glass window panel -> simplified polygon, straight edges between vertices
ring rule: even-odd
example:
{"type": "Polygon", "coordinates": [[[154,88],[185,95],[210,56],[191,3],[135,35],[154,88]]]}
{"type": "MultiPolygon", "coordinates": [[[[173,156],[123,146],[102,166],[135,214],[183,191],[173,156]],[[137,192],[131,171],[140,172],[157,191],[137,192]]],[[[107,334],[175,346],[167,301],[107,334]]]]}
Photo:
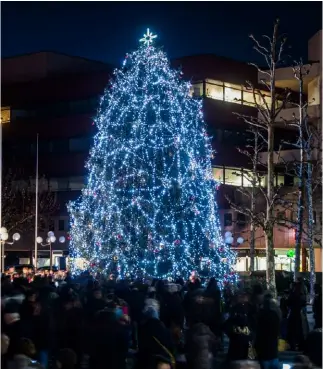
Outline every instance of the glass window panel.
{"type": "Polygon", "coordinates": [[[70,177],[69,180],[69,184],[70,190],[74,191],[81,190],[83,188],[84,184],[84,178],[82,177],[70,177]]]}
{"type": "Polygon", "coordinates": [[[255,106],[254,97],[253,92],[249,92],[243,91],[243,105],[250,106],[255,106]]]}
{"type": "Polygon", "coordinates": [[[225,184],[231,185],[234,186],[242,186],[242,180],[241,169],[239,168],[225,168],[225,184]]]}
{"type": "Polygon", "coordinates": [[[220,182],[223,183],[223,168],[221,167],[215,167],[211,168],[213,169],[213,175],[215,180],[220,182]]]}
{"type": "Polygon", "coordinates": [[[242,87],[241,85],[229,83],[227,82],[224,83],[225,87],[236,89],[241,91],[242,87]]]}
{"type": "Polygon", "coordinates": [[[283,186],[285,181],[285,179],[284,175],[278,175],[276,176],[277,180],[277,186],[283,186]]]}
{"type": "Polygon", "coordinates": [[[1,122],[2,124],[6,123],[10,123],[11,113],[11,111],[9,107],[3,107],[5,108],[1,108],[1,122]]]}
{"type": "Polygon", "coordinates": [[[63,219],[59,219],[58,226],[58,230],[60,231],[64,231],[65,229],[65,220],[63,219]]]}
{"type": "Polygon", "coordinates": [[[224,90],[223,86],[219,85],[212,85],[208,83],[206,85],[206,96],[210,98],[223,101],[224,97],[224,90]]]}
{"type": "MultiPolygon", "coordinates": [[[[252,184],[253,178],[252,171],[244,169],[243,170],[243,187],[251,187],[253,186],[253,182],[252,184]]],[[[256,185],[257,187],[257,184],[256,185]]]]}
{"type": "Polygon", "coordinates": [[[225,228],[227,226],[232,226],[232,214],[230,213],[225,213],[224,216],[224,224],[225,228]]]}
{"type": "Polygon", "coordinates": [[[190,96],[193,97],[201,97],[203,93],[203,83],[193,83],[190,89],[190,96]]]}
{"type": "Polygon", "coordinates": [[[267,187],[267,176],[266,175],[262,177],[261,178],[261,187],[267,187]]]}
{"type": "Polygon", "coordinates": [[[225,101],[227,102],[231,102],[241,104],[242,95],[241,90],[234,89],[227,87],[225,87],[224,92],[225,101]]]}

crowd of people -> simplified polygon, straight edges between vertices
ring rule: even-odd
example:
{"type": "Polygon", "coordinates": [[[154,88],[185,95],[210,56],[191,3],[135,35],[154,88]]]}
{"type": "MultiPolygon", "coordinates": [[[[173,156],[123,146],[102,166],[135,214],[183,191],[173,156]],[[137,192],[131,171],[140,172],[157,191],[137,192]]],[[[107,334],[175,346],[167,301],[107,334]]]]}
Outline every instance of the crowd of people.
{"type": "Polygon", "coordinates": [[[228,368],[280,369],[279,350],[291,349],[305,355],[296,360],[295,367],[303,368],[322,367],[322,287],[317,286],[313,309],[316,328],[309,333],[306,311],[306,290],[301,280],[292,284],[279,303],[257,283],[250,290],[229,286],[220,292],[216,280],[202,281],[196,276],[187,282],[180,279],[173,283],[160,280],[133,281],[115,280],[111,275],[108,279],[99,274],[96,278],[87,273],[72,279],[68,272],[58,284],[51,274],[34,276],[31,280],[22,275],[13,279],[6,275],[2,275],[2,311],[1,352],[2,369],[24,369],[34,367],[49,369],[79,369],[85,366],[89,369],[178,369],[182,368],[195,369],[228,368]],[[220,364],[215,360],[220,353],[226,359],[220,364]],[[227,352],[223,352],[227,338],[229,342],[227,352]]]}

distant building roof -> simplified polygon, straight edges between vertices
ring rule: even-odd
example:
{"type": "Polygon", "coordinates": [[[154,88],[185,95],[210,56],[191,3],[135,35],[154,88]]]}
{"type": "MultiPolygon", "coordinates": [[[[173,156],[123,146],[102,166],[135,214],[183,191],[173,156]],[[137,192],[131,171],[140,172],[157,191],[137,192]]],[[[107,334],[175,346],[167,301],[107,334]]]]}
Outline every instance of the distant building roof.
{"type": "Polygon", "coordinates": [[[113,68],[111,65],[101,62],[55,52],[47,51],[42,51],[36,53],[26,54],[2,59],[1,68],[1,74],[2,84],[8,84],[20,82],[27,82],[32,80],[44,78],[58,74],[73,73],[78,73],[96,71],[110,70],[113,68]]]}

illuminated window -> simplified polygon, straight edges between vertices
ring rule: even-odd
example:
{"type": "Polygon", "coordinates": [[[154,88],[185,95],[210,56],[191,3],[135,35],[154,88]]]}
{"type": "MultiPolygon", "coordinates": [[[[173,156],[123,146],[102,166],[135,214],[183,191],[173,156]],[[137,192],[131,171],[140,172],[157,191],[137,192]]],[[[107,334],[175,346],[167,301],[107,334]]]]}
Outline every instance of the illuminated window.
{"type": "MultiPolygon", "coordinates": [[[[253,175],[251,171],[249,170],[243,169],[243,187],[252,187],[253,185],[253,175]]],[[[257,184],[256,185],[257,187],[257,184]]]]}
{"type": "Polygon", "coordinates": [[[206,82],[206,97],[208,97],[214,99],[223,101],[224,99],[224,91],[223,82],[207,79],[206,82]]]}
{"type": "Polygon", "coordinates": [[[231,102],[241,104],[242,96],[241,86],[233,84],[227,83],[225,83],[224,95],[226,103],[227,102],[231,102]]]}
{"type": "Polygon", "coordinates": [[[215,180],[221,182],[219,183],[223,183],[224,180],[223,169],[222,167],[214,167],[213,170],[213,176],[215,180]]]}
{"type": "Polygon", "coordinates": [[[255,106],[255,102],[253,92],[251,92],[243,91],[243,105],[250,106],[255,106]]]}
{"type": "Polygon", "coordinates": [[[242,186],[242,180],[241,169],[239,168],[225,168],[225,184],[231,185],[234,186],[242,186]]]}
{"type": "Polygon", "coordinates": [[[1,122],[2,124],[6,123],[10,123],[11,115],[11,111],[9,107],[4,107],[2,108],[1,106],[1,122]]]}
{"type": "Polygon", "coordinates": [[[284,175],[277,175],[276,178],[277,182],[276,185],[279,186],[284,186],[285,180],[285,179],[284,175]]]}
{"type": "Polygon", "coordinates": [[[203,83],[195,83],[194,85],[193,83],[190,89],[190,96],[193,97],[201,97],[203,93],[203,83]]]}

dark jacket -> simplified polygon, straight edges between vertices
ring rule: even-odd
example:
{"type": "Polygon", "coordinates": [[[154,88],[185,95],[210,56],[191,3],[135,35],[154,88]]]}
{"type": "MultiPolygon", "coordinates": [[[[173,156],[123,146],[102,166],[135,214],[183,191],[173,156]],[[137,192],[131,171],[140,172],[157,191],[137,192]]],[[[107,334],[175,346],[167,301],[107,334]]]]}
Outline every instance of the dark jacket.
{"type": "Polygon", "coordinates": [[[214,349],[216,345],[216,337],[212,332],[209,327],[202,323],[198,323],[193,325],[191,329],[188,332],[187,338],[186,349],[187,369],[212,369],[212,361],[214,349]]]}
{"type": "Polygon", "coordinates": [[[224,331],[227,335],[230,341],[229,346],[228,353],[227,357],[228,361],[232,361],[247,360],[248,358],[249,347],[250,347],[252,340],[252,334],[250,328],[248,324],[248,318],[247,314],[245,310],[245,306],[237,306],[233,312],[231,316],[225,323],[223,327],[224,331]]]}
{"type": "Polygon", "coordinates": [[[255,340],[255,347],[257,354],[257,358],[262,361],[271,360],[278,358],[278,341],[280,333],[280,326],[281,320],[278,312],[274,309],[261,309],[258,314],[256,333],[255,340]]]}
{"type": "Polygon", "coordinates": [[[154,318],[149,318],[138,327],[138,345],[139,349],[138,358],[138,368],[142,369],[148,367],[152,361],[152,357],[166,357],[170,362],[173,357],[174,353],[174,346],[172,341],[170,332],[166,328],[164,324],[158,319],[154,318]]]}

